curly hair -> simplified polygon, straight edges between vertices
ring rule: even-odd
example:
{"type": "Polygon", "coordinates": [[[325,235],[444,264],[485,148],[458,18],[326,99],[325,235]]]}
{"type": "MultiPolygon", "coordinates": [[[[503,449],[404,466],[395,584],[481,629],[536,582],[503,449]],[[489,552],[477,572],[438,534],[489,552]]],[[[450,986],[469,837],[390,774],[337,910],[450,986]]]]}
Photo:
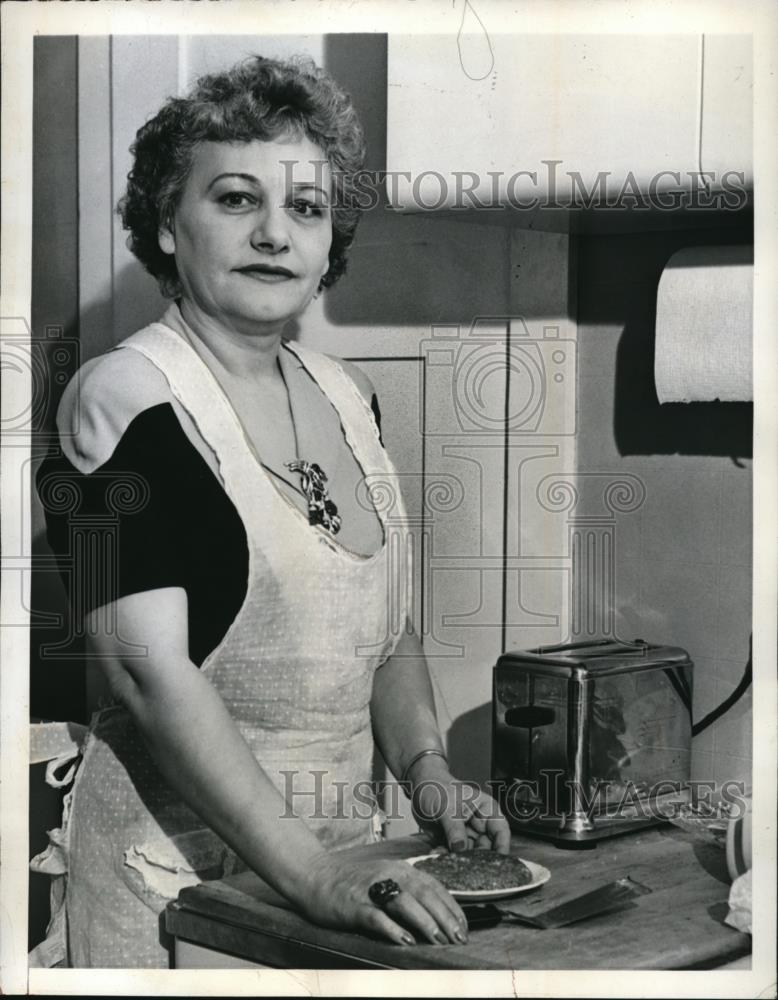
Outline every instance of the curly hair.
{"type": "Polygon", "coordinates": [[[227,71],[200,77],[186,98],[170,98],[157,114],[140,128],[130,149],[135,160],[128,176],[127,191],[116,207],[128,232],[127,246],[157,280],[163,294],[173,298],[181,292],[174,256],[162,252],[158,242],[159,229],[171,222],[191,169],[195,150],[200,142],[237,142],[266,141],[291,136],[306,137],[324,152],[338,186],[332,209],[333,238],[329,253],[329,267],[319,286],[329,287],[345,272],[347,252],[352,243],[360,215],[358,200],[354,195],[354,178],[363,167],[365,151],[363,132],[350,98],[331,77],[306,57],[295,57],[285,62],[254,55],[227,71]]]}

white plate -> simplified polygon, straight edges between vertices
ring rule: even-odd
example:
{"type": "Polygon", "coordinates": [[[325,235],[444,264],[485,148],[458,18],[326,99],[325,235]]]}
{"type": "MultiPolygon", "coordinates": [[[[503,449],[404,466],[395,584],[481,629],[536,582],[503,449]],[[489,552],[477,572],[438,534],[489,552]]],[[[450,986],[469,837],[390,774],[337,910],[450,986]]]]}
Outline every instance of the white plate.
{"type": "MultiPolygon", "coordinates": [[[[449,890],[456,899],[472,902],[486,902],[510,897],[534,889],[548,881],[551,877],[550,871],[542,865],[519,858],[530,871],[532,875],[531,881],[523,885],[483,891],[473,890],[449,890]]],[[[424,860],[441,856],[433,853],[406,859],[408,863],[414,865],[424,860]]]]}

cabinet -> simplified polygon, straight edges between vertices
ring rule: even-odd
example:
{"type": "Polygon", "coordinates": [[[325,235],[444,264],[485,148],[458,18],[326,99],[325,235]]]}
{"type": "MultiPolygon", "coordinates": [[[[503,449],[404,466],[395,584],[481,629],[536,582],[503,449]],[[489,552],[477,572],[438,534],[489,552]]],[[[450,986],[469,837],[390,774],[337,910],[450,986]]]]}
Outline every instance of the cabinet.
{"type": "Polygon", "coordinates": [[[753,181],[753,43],[751,34],[735,35],[706,35],[703,40],[702,106],[701,125],[701,161],[703,170],[712,172],[719,178],[730,170],[743,171],[745,188],[751,188],[753,181]]]}
{"type": "Polygon", "coordinates": [[[557,34],[553,35],[496,35],[488,40],[489,59],[484,57],[484,40],[474,36],[390,36],[388,67],[388,171],[395,172],[393,206],[408,211],[506,205],[519,209],[612,203],[619,195],[647,193],[653,200],[668,192],[693,190],[699,170],[742,171],[748,184],[751,177],[751,36],[557,34]],[[481,55],[470,60],[469,49],[481,55]]]}

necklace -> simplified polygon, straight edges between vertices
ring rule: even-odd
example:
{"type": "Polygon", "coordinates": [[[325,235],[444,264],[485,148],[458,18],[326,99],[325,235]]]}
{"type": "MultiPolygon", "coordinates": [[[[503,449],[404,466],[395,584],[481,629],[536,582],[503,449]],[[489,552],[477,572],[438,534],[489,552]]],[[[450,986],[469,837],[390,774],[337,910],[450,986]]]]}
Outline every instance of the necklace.
{"type": "Polygon", "coordinates": [[[297,460],[285,463],[285,467],[291,471],[300,473],[302,490],[308,504],[309,523],[313,525],[320,525],[334,535],[340,530],[342,521],[335,504],[331,499],[325,484],[327,480],[327,476],[318,464],[297,460]]]}
{"type": "Polygon", "coordinates": [[[326,485],[328,477],[319,465],[300,459],[297,426],[291,394],[279,362],[279,368],[286,386],[294,439],[295,459],[283,465],[292,472],[299,472],[301,479],[301,491],[307,500],[309,524],[320,525],[333,535],[337,534],[341,527],[342,520],[335,504],[330,497],[326,485]]]}
{"type": "MultiPolygon", "coordinates": [[[[335,504],[330,497],[326,485],[328,477],[317,463],[311,463],[300,459],[297,429],[292,399],[279,357],[276,362],[286,389],[293,432],[295,460],[283,464],[291,471],[299,473],[301,478],[301,488],[297,487],[261,460],[250,440],[244,426],[241,424],[244,436],[261,465],[273,475],[280,479],[305,497],[308,509],[308,517],[310,525],[320,525],[333,535],[337,534],[341,527],[342,521],[335,504]]],[[[186,339],[217,380],[240,422],[237,412],[223,383],[224,378],[229,375],[221,362],[215,372],[213,365],[196,345],[185,323],[184,334],[186,339]],[[221,379],[217,373],[221,369],[221,379]]]]}

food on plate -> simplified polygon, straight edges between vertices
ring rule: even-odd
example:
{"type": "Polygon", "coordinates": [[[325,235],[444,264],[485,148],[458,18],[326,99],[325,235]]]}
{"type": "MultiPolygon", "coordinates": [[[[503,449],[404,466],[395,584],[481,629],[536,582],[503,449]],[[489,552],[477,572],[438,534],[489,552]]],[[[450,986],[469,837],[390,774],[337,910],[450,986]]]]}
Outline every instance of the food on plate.
{"type": "Polygon", "coordinates": [[[533,875],[529,868],[518,858],[499,854],[489,849],[475,849],[458,853],[443,854],[417,862],[415,867],[439,880],[448,890],[457,892],[501,890],[522,886],[532,881],[533,875]]]}

